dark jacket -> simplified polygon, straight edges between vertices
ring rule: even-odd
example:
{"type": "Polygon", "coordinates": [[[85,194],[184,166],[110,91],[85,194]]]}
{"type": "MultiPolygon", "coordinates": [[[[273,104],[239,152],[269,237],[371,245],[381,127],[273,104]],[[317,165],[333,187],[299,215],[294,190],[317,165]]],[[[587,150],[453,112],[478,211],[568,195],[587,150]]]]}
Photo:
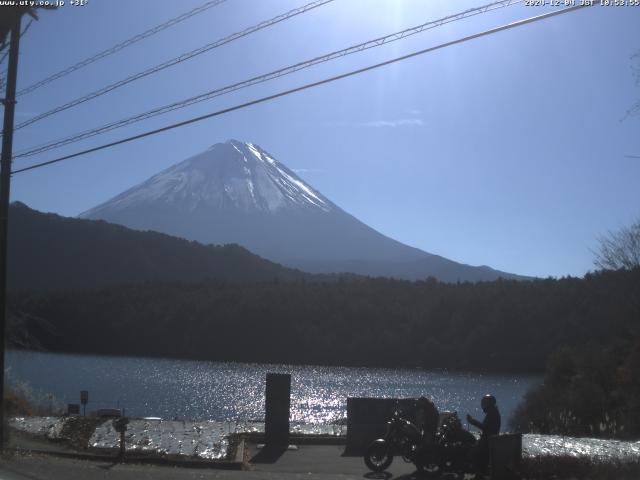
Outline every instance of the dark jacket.
{"type": "Polygon", "coordinates": [[[488,440],[489,436],[496,435],[499,433],[501,424],[501,416],[496,406],[487,408],[486,414],[484,420],[480,422],[472,418],[470,418],[468,422],[480,429],[482,433],[481,436],[481,440],[488,440]]]}

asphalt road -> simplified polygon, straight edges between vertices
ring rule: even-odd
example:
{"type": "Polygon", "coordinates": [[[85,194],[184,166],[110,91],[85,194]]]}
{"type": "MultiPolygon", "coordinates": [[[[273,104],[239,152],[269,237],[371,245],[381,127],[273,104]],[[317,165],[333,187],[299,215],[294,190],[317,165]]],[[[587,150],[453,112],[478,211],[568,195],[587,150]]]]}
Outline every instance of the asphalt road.
{"type": "Polygon", "coordinates": [[[367,471],[361,457],[342,457],[344,446],[330,445],[301,446],[296,450],[289,450],[266,455],[253,446],[248,449],[247,456],[250,461],[246,470],[226,470],[135,464],[80,460],[50,456],[23,454],[3,456],[0,460],[0,480],[47,480],[51,479],[78,480],[111,479],[125,480],[168,479],[192,480],[199,479],[290,480],[297,479],[318,480],[379,479],[388,480],[392,479],[407,480],[418,479],[412,464],[408,464],[397,458],[385,474],[375,474],[367,471]]]}

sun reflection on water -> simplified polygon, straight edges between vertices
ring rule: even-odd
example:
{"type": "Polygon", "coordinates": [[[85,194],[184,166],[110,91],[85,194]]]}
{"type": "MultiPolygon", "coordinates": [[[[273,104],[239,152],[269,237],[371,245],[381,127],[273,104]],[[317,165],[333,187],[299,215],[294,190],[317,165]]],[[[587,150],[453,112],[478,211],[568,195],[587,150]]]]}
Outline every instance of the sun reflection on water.
{"type": "Polygon", "coordinates": [[[497,398],[505,422],[529,387],[540,382],[538,377],[437,372],[414,369],[386,369],[234,363],[77,355],[66,355],[31,352],[8,352],[7,361],[16,379],[29,382],[35,389],[52,393],[62,404],[78,403],[78,390],[88,389],[91,397],[86,411],[102,408],[125,408],[128,416],[157,417],[168,420],[264,421],[265,376],[270,372],[291,374],[291,419],[294,423],[317,424],[332,424],[346,417],[346,397],[395,397],[416,398],[423,395],[431,397],[439,409],[480,416],[479,399],[487,392],[493,393],[497,398]]]}

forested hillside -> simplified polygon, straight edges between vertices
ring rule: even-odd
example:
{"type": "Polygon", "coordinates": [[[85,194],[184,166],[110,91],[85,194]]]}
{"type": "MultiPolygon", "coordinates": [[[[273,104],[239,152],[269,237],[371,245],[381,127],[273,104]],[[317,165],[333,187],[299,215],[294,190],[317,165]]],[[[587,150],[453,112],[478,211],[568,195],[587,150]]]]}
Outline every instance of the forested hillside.
{"type": "Polygon", "coordinates": [[[286,268],[262,258],[237,245],[208,246],[152,231],[141,232],[101,221],[74,219],[38,212],[20,203],[13,203],[10,208],[9,252],[8,275],[10,288],[47,290],[57,288],[82,288],[157,280],[200,281],[206,279],[215,279],[233,282],[274,280],[293,280],[305,277],[304,273],[286,268]]]}
{"type": "Polygon", "coordinates": [[[242,284],[230,284],[211,281],[196,283],[150,283],[90,290],[43,293],[24,292],[11,295],[10,311],[14,318],[30,318],[30,331],[46,349],[54,351],[183,357],[219,360],[385,366],[407,366],[492,371],[543,372],[549,354],[562,345],[598,350],[613,343],[630,344],[638,334],[640,295],[640,269],[631,271],[603,272],[576,278],[538,280],[529,282],[503,281],[480,283],[444,284],[436,281],[410,282],[381,279],[345,279],[331,283],[297,281],[242,284]]]}

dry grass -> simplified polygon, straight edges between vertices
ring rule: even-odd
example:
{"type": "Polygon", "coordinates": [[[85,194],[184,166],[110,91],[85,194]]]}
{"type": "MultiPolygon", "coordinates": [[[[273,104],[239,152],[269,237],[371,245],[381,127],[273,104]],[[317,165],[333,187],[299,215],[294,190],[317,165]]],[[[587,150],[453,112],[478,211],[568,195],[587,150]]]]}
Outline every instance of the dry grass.
{"type": "Polygon", "coordinates": [[[5,403],[5,414],[8,416],[31,416],[35,414],[36,408],[29,399],[18,391],[10,390],[6,392],[4,401],[5,403]]]}

